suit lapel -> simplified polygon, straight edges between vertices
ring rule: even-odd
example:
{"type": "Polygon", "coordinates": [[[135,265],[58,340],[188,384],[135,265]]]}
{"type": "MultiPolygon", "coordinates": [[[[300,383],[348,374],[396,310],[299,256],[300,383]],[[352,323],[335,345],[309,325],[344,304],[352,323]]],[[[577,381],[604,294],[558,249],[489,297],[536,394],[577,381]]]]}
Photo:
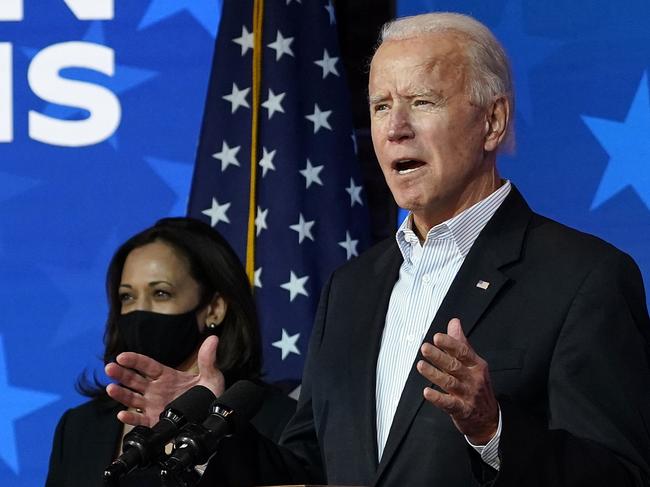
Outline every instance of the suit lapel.
{"type": "Polygon", "coordinates": [[[374,263],[371,272],[371,279],[363,282],[363,289],[351,290],[360,296],[359,303],[352,319],[358,332],[353,334],[359,341],[354,348],[361,351],[352,357],[351,368],[344,373],[349,374],[349,383],[353,385],[351,389],[350,414],[360,423],[361,439],[360,444],[374,446],[365,449],[363,453],[365,463],[369,468],[369,476],[373,475],[377,467],[378,455],[376,440],[376,363],[385,322],[385,318],[390,297],[402,260],[401,255],[394,241],[374,263]]]}
{"type": "MultiPolygon", "coordinates": [[[[445,332],[449,320],[455,317],[460,318],[465,334],[469,336],[490,304],[503,288],[507,286],[509,279],[502,271],[505,266],[519,259],[527,226],[532,213],[519,193],[513,185],[509,195],[483,230],[472,247],[452,284],[427,332],[425,340],[430,341],[436,332],[445,332]]],[[[398,405],[380,464],[373,485],[375,485],[395,454],[424,400],[422,393],[423,389],[432,384],[417,372],[415,365],[422,357],[418,351],[398,405]]]]}

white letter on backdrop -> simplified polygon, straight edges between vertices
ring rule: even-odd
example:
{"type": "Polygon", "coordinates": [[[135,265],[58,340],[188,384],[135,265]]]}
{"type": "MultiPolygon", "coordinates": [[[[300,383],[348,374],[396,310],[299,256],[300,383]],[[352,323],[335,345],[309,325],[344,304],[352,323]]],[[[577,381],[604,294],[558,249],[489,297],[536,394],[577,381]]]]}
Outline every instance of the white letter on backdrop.
{"type": "Polygon", "coordinates": [[[97,144],[109,138],[118,128],[121,118],[121,105],[116,95],[105,87],[87,82],[62,78],[59,74],[60,70],[73,67],[91,69],[110,76],[114,75],[115,63],[113,49],[97,44],[82,42],[66,42],[52,45],[42,50],[33,58],[28,71],[29,85],[36,95],[48,102],[78,108],[90,112],[89,118],[81,120],[61,120],[30,110],[29,115],[29,134],[31,138],[50,145],[77,147],[97,144]]]}
{"type": "Polygon", "coordinates": [[[0,143],[5,142],[11,142],[13,139],[13,89],[12,85],[13,79],[12,44],[8,43],[0,43],[0,143]]]}

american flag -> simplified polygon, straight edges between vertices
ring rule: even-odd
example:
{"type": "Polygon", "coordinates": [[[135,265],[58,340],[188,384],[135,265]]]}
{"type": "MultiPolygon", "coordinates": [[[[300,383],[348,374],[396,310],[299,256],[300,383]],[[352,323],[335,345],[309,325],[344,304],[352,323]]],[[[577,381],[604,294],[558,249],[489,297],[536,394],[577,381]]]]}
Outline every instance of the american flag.
{"type": "Polygon", "coordinates": [[[346,82],[338,51],[335,14],[332,3],[319,0],[224,0],[189,205],[189,214],[205,219],[226,237],[247,265],[261,318],[266,378],[271,381],[300,379],[313,319],[322,285],[336,267],[358,254],[369,242],[368,212],[358,164],[346,82]]]}

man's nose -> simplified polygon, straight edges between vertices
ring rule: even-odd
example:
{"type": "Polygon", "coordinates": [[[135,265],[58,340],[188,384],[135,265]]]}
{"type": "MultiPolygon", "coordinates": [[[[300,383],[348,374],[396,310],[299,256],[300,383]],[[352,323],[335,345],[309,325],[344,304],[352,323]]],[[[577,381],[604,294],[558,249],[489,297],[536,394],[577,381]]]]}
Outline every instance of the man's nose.
{"type": "Polygon", "coordinates": [[[395,106],[391,111],[387,135],[389,141],[398,141],[411,138],[414,136],[414,132],[407,109],[403,107],[395,106]]]}

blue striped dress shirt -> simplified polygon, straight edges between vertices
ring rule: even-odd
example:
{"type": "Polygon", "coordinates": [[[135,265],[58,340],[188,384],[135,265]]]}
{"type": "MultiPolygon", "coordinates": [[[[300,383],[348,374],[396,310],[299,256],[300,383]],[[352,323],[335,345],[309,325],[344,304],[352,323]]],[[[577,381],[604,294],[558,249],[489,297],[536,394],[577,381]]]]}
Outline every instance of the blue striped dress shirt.
{"type": "MultiPolygon", "coordinates": [[[[397,406],[412,365],[430,325],[464,260],[479,234],[510,192],[511,184],[507,181],[499,189],[484,199],[450,219],[431,228],[422,245],[412,228],[412,214],[408,216],[397,232],[396,237],[403,259],[398,278],[391,295],[377,363],[376,384],[377,440],[379,460],[382,455],[397,406]]],[[[498,469],[498,438],[501,425],[499,420],[499,430],[491,442],[483,447],[472,446],[480,453],[485,462],[498,469]]]]}

